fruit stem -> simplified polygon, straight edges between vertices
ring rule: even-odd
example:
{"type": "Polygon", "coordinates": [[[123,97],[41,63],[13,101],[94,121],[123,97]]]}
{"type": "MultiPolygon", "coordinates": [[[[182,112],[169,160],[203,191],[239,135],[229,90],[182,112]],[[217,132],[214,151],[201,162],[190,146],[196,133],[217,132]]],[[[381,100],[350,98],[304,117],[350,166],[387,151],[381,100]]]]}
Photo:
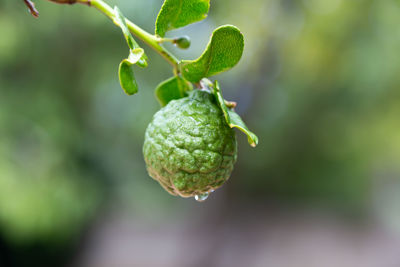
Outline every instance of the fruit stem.
{"type": "MultiPolygon", "coordinates": [[[[171,53],[162,46],[160,44],[160,38],[147,32],[137,25],[130,20],[126,19],[126,23],[131,33],[140,39],[154,50],[163,57],[166,61],[172,65],[177,72],[179,72],[178,63],[179,65],[179,60],[171,53]]],[[[78,3],[83,4],[94,7],[109,18],[115,22],[115,14],[113,8],[106,3],[102,0],[49,0],[51,1],[61,3],[70,3],[68,4],[78,3]]]]}

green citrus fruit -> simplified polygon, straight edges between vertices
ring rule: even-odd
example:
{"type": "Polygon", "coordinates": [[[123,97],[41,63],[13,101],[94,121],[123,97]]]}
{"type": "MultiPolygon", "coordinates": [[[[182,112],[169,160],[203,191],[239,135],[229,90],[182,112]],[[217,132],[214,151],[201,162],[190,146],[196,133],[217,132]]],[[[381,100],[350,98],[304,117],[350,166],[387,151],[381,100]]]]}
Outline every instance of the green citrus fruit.
{"type": "Polygon", "coordinates": [[[217,104],[214,95],[205,91],[195,90],[190,92],[188,97],[170,101],[167,105],[158,111],[154,116],[146,131],[143,152],[149,175],[160,183],[170,194],[184,197],[202,196],[221,186],[230,176],[237,157],[237,144],[234,131],[227,125],[222,112],[217,104]]]}

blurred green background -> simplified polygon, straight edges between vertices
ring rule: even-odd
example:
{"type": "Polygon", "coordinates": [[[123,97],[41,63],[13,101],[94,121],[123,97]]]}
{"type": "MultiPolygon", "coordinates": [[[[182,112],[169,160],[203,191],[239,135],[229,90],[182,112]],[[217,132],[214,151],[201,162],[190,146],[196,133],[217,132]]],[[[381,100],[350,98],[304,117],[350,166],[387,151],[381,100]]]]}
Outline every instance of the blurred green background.
{"type": "MultiPolygon", "coordinates": [[[[254,233],[253,222],[261,223],[260,233],[273,220],[288,222],[311,211],[332,216],[327,222],[336,221],[355,226],[373,225],[371,229],[386,229],[398,243],[400,235],[400,202],[400,2],[393,0],[224,0],[212,1],[209,17],[202,22],[171,32],[169,36],[190,35],[192,47],[186,51],[167,45],[180,59],[192,59],[198,57],[206,45],[213,29],[222,24],[233,24],[239,27],[245,36],[245,50],[242,60],[233,70],[218,76],[225,98],[238,102],[237,110],[260,139],[260,143],[255,149],[248,146],[245,136],[238,132],[239,146],[238,162],[229,182],[202,203],[170,196],[147,175],[141,150],[146,126],[159,107],[154,95],[155,86],[172,75],[169,65],[159,56],[143,45],[149,57],[149,68],[135,70],[140,89],[138,94],[128,98],[119,86],[117,71],[120,60],[126,57],[128,50],[120,30],[94,9],[79,5],[69,6],[58,5],[42,0],[35,1],[41,15],[37,20],[28,14],[22,0],[1,0],[0,5],[0,266],[297,266],[288,263],[265,265],[244,248],[237,253],[250,259],[243,263],[224,261],[225,243],[216,246],[214,238],[221,238],[229,244],[251,244],[248,234],[254,233]],[[185,242],[198,244],[197,253],[205,256],[179,263],[179,256],[170,258],[161,253],[169,246],[179,249],[179,241],[172,235],[184,232],[188,236],[185,242]],[[136,227],[132,236],[121,230],[104,236],[131,238],[129,242],[111,241],[103,236],[108,230],[136,227]],[[226,239],[225,227],[232,228],[227,232],[241,235],[245,240],[226,239]],[[117,246],[93,248],[98,236],[100,240],[117,246]],[[119,261],[106,260],[114,257],[121,260],[120,251],[136,256],[119,261]],[[147,256],[148,261],[139,261],[135,252],[147,256]],[[202,233],[209,233],[207,241],[201,240],[202,233]],[[289,217],[276,215],[285,210],[289,217]],[[208,262],[204,258],[220,259],[208,262]]],[[[110,0],[109,5],[117,4],[127,17],[150,32],[154,31],[154,22],[162,0],[110,0]]],[[[371,251],[377,251],[386,242],[381,237],[381,244],[371,242],[371,251]]],[[[327,225],[318,219],[310,219],[309,225],[327,225]]],[[[400,266],[400,259],[397,255],[394,266],[400,266]]],[[[328,266],[307,264],[303,266],[328,266]]],[[[292,225],[283,226],[293,230],[292,225]]]]}

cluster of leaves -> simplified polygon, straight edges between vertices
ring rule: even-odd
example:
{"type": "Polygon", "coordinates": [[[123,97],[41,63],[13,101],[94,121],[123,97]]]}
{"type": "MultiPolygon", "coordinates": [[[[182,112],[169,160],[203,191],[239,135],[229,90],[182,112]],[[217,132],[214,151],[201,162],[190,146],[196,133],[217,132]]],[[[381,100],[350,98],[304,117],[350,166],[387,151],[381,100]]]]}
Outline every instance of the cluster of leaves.
{"type": "MultiPolygon", "coordinates": [[[[242,55],[244,47],[244,37],[238,28],[232,25],[223,25],[214,30],[206,48],[198,58],[193,60],[180,60],[176,68],[174,76],[162,82],[157,86],[155,94],[161,106],[165,106],[169,101],[181,98],[186,96],[188,91],[193,90],[192,83],[199,87],[205,84],[212,85],[207,88],[213,91],[219,104],[225,115],[226,121],[230,127],[235,127],[244,132],[248,137],[249,144],[253,146],[257,145],[258,139],[246,126],[240,117],[233,109],[233,107],[227,107],[226,102],[223,98],[217,82],[213,84],[205,78],[207,78],[228,70],[235,66],[239,61],[242,55]],[[203,83],[200,81],[207,81],[203,83]]],[[[155,25],[155,34],[161,41],[165,36],[166,32],[197,22],[207,17],[210,5],[210,0],[165,0],[165,1],[157,17],[155,25]]],[[[127,41],[130,51],[128,58],[122,61],[119,68],[119,73],[120,83],[125,92],[129,95],[137,93],[138,87],[131,67],[136,64],[141,67],[147,67],[147,58],[142,48],[140,48],[133,38],[126,24],[126,19],[117,7],[114,9],[115,15],[114,22],[121,27],[123,33],[127,41]]],[[[186,38],[178,38],[174,40],[181,40],[185,41],[185,45],[180,48],[188,48],[186,38]]]]}

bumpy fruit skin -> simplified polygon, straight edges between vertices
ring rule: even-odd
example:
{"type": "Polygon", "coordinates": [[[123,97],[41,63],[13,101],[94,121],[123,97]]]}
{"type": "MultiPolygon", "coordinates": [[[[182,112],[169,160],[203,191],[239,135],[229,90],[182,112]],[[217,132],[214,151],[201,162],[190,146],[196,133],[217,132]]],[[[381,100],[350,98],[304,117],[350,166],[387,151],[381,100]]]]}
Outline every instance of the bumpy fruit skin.
{"type": "Polygon", "coordinates": [[[160,183],[170,194],[185,197],[189,197],[206,193],[219,187],[229,178],[237,157],[237,143],[235,133],[227,124],[221,110],[217,105],[214,96],[206,91],[195,90],[190,92],[188,97],[170,101],[167,105],[158,111],[154,116],[146,131],[143,152],[149,175],[160,183]]]}

